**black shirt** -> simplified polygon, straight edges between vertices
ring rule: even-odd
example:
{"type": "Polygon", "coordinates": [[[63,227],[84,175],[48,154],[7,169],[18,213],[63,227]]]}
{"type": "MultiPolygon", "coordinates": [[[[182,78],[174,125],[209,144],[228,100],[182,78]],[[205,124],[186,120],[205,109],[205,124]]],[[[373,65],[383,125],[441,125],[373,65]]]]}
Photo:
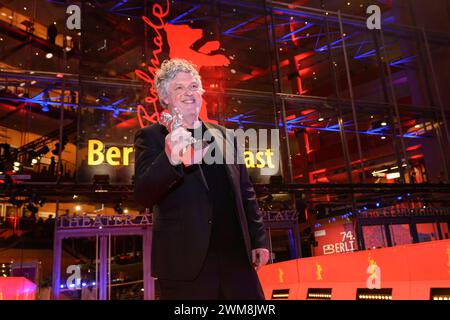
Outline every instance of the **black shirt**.
{"type": "MultiPolygon", "coordinates": [[[[207,164],[202,162],[195,170],[202,170],[204,176],[209,188],[210,197],[212,200],[213,209],[212,220],[212,231],[210,243],[210,249],[217,251],[229,251],[236,250],[239,246],[243,246],[243,240],[237,213],[234,194],[225,164],[207,164]]],[[[213,151],[220,152],[216,146],[214,149],[215,141],[209,143],[213,151]]],[[[204,133],[207,129],[202,122],[202,132],[204,133]]],[[[194,135],[194,129],[188,129],[194,135]]],[[[214,153],[211,154],[214,158],[214,153]]]]}

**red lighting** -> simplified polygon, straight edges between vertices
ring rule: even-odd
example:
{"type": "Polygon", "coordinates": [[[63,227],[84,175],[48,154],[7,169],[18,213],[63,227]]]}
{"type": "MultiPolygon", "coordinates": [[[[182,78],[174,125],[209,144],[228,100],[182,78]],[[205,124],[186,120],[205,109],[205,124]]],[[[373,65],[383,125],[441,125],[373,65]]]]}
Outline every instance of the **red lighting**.
{"type": "MultiPolygon", "coordinates": [[[[204,67],[217,67],[229,65],[230,61],[225,55],[219,54],[215,54],[211,55],[210,53],[219,49],[220,47],[220,42],[216,41],[207,41],[198,51],[192,50],[192,45],[197,41],[203,37],[203,30],[199,29],[193,29],[188,25],[176,25],[166,24],[164,29],[167,34],[168,44],[170,49],[169,54],[170,58],[174,58],[181,57],[194,63],[200,71],[204,67]]],[[[204,121],[215,123],[217,123],[217,121],[209,119],[207,111],[209,109],[206,101],[203,99],[199,117],[204,121]]],[[[219,87],[216,83],[213,88],[217,88],[219,87]]]]}
{"type": "Polygon", "coordinates": [[[27,279],[23,277],[0,277],[0,300],[35,300],[36,290],[36,284],[27,279]]]}
{"type": "MultiPolygon", "coordinates": [[[[192,62],[197,66],[199,70],[203,67],[212,67],[229,65],[230,61],[225,55],[219,54],[215,54],[211,55],[211,52],[218,50],[221,44],[217,41],[212,41],[206,42],[198,51],[192,50],[192,45],[197,41],[203,37],[203,30],[199,29],[193,29],[188,25],[175,25],[164,23],[163,18],[168,15],[170,7],[169,1],[166,0],[166,10],[159,4],[153,4],[152,12],[153,16],[159,22],[155,23],[147,17],[142,17],[145,23],[153,29],[155,34],[153,41],[157,48],[153,52],[153,56],[149,63],[147,73],[141,70],[135,70],[136,75],[150,86],[145,102],[151,106],[153,113],[149,114],[145,106],[139,105],[137,109],[138,118],[140,126],[143,127],[150,123],[154,123],[159,120],[158,103],[158,97],[153,85],[155,73],[160,63],[158,55],[162,52],[163,44],[162,30],[166,32],[169,50],[169,58],[182,58],[192,62]]],[[[217,121],[208,119],[207,108],[207,104],[204,99],[199,116],[202,120],[217,123],[217,121]]],[[[220,85],[214,85],[216,89],[220,85]]]]}
{"type": "Polygon", "coordinates": [[[145,122],[154,123],[159,120],[159,115],[157,105],[158,97],[153,85],[155,73],[160,63],[158,55],[162,52],[163,41],[160,30],[164,29],[164,22],[163,18],[168,15],[170,6],[169,1],[166,0],[166,8],[165,12],[160,4],[156,3],[153,5],[152,10],[153,17],[157,18],[158,22],[156,25],[147,17],[143,16],[142,18],[146,24],[154,30],[156,34],[153,39],[153,43],[157,46],[157,49],[153,50],[153,58],[150,59],[150,63],[148,67],[148,74],[140,70],[135,70],[135,74],[150,85],[149,93],[145,99],[145,102],[151,105],[153,110],[153,114],[149,114],[143,105],[138,105],[137,112],[140,127],[144,127],[148,124],[145,122]]]}
{"type": "Polygon", "coordinates": [[[294,114],[292,115],[291,115],[287,117],[286,116],[286,121],[292,120],[296,118],[296,115],[294,114]]]}
{"type": "Polygon", "coordinates": [[[425,156],[423,154],[419,154],[417,155],[411,156],[410,158],[411,160],[423,158],[425,156]]]}
{"type": "Polygon", "coordinates": [[[413,151],[421,149],[423,147],[420,145],[417,145],[409,147],[405,150],[408,151],[413,151]]]}

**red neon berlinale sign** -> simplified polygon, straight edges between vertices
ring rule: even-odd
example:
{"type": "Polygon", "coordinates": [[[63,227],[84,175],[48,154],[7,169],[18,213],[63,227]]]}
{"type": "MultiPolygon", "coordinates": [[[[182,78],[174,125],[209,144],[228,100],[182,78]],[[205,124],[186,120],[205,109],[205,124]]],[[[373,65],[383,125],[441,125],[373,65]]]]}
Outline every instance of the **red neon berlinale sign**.
{"type": "Polygon", "coordinates": [[[157,108],[158,97],[154,87],[154,77],[160,63],[158,55],[162,52],[163,40],[161,32],[164,28],[164,22],[163,18],[168,15],[170,7],[169,1],[166,0],[166,7],[165,11],[160,4],[155,3],[152,8],[152,14],[156,19],[158,23],[153,23],[148,17],[144,16],[142,18],[146,24],[154,30],[156,34],[153,39],[153,43],[157,46],[153,52],[151,60],[150,58],[150,63],[147,68],[148,74],[140,70],[135,70],[136,75],[144,81],[148,83],[150,88],[147,96],[144,101],[150,105],[154,112],[151,116],[143,105],[138,105],[137,111],[140,128],[145,127],[146,123],[144,122],[156,123],[159,119],[159,114],[157,108]]]}
{"type": "MultiPolygon", "coordinates": [[[[151,86],[144,102],[150,105],[151,115],[143,105],[139,105],[137,110],[139,123],[141,128],[150,123],[156,123],[159,119],[159,114],[157,105],[158,97],[154,85],[155,74],[160,64],[160,60],[158,55],[162,53],[162,49],[164,44],[163,40],[162,31],[167,35],[167,45],[169,48],[169,59],[182,58],[190,61],[196,65],[199,70],[204,67],[219,67],[229,65],[230,61],[225,55],[214,52],[220,49],[220,41],[207,41],[199,50],[193,50],[192,45],[204,36],[202,29],[194,29],[187,25],[175,25],[164,23],[164,19],[169,13],[170,6],[168,0],[165,0],[165,11],[160,4],[154,4],[152,8],[152,15],[151,19],[144,16],[142,18],[144,22],[154,30],[153,44],[157,47],[153,51],[151,59],[147,67],[147,72],[140,70],[135,70],[136,75],[151,86]],[[155,19],[158,22],[154,23],[155,19]]],[[[203,99],[202,105],[199,117],[204,121],[213,122],[218,122],[208,118],[207,109],[213,108],[203,99]]],[[[210,84],[217,88],[219,84],[210,84]]]]}

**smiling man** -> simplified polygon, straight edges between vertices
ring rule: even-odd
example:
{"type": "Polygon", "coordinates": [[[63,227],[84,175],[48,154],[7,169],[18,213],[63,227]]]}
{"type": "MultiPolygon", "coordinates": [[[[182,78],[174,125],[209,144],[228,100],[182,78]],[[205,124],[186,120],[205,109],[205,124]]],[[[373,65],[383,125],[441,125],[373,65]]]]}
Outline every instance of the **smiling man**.
{"type": "Polygon", "coordinates": [[[266,234],[254,191],[244,164],[232,163],[225,164],[217,163],[208,164],[188,161],[183,153],[192,142],[192,136],[204,136],[205,131],[212,138],[209,146],[213,153],[224,151],[215,145],[227,140],[225,128],[214,124],[202,122],[198,117],[202,101],[203,92],[200,75],[191,63],[181,59],[165,60],[156,74],[154,85],[162,105],[167,108],[170,114],[180,120],[181,126],[169,131],[162,124],[155,124],[137,131],[135,138],[136,159],[135,172],[135,195],[138,202],[148,208],[153,208],[152,275],[157,278],[162,299],[239,299],[252,300],[265,299],[255,270],[267,263],[269,256],[266,241],[266,234]]]}

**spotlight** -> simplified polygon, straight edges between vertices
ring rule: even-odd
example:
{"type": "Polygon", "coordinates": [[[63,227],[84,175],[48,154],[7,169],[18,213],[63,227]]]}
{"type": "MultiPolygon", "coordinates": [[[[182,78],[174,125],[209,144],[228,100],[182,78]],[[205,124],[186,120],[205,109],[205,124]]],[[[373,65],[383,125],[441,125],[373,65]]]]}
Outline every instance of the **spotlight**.
{"type": "Polygon", "coordinates": [[[53,56],[53,54],[51,53],[47,53],[46,56],[47,59],[51,59],[53,56]]]}

